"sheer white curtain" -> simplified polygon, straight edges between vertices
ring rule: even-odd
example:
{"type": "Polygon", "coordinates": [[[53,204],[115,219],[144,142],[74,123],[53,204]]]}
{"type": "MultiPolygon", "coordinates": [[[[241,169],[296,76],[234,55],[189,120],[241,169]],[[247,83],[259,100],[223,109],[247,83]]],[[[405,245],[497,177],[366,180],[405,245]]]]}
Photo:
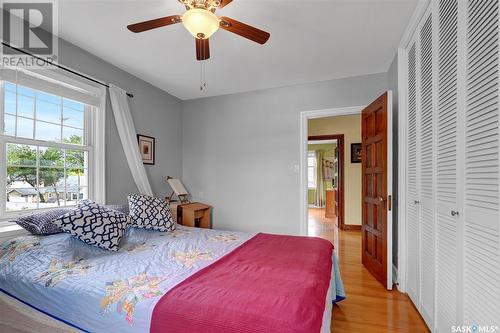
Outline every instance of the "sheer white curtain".
{"type": "Polygon", "coordinates": [[[324,155],[323,151],[317,149],[316,154],[316,186],[315,205],[318,207],[324,207],[326,199],[325,198],[326,194],[325,193],[324,181],[323,170],[323,159],[324,155]]]}
{"type": "Polygon", "coordinates": [[[128,102],[128,97],[125,91],[115,86],[110,85],[109,91],[112,107],[117,128],[122,144],[132,175],[140,193],[146,195],[152,196],[153,194],[145,169],[138,147],[136,132],[128,102]]]}

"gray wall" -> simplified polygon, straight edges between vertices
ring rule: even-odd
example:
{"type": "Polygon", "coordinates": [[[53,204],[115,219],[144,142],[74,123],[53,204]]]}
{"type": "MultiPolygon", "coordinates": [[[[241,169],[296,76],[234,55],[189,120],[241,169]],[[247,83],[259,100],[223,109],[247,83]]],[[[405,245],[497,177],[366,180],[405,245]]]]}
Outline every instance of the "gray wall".
{"type": "Polygon", "coordinates": [[[398,252],[398,157],[399,159],[398,152],[398,102],[398,57],[396,55],[388,71],[388,90],[392,90],[393,94],[393,263],[397,268],[398,252]]]}
{"type": "MultiPolygon", "coordinates": [[[[299,234],[299,176],[295,167],[299,165],[299,115],[301,111],[361,105],[371,102],[388,88],[397,91],[397,60],[395,59],[388,73],[384,73],[259,91],[194,100],[184,102],[89,53],[61,39],[59,47],[59,55],[61,63],[98,79],[115,84],[136,95],[130,102],[137,132],[156,137],[156,166],[145,166],[155,195],[164,196],[170,191],[163,179],[167,175],[182,178],[195,199],[211,203],[214,207],[214,224],[216,228],[233,230],[274,232],[292,234],[299,234]]],[[[108,101],[106,120],[106,161],[107,203],[125,203],[127,194],[137,192],[121,146],[111,109],[108,101]]]]}
{"type": "MultiPolygon", "coordinates": [[[[160,196],[166,195],[169,189],[163,178],[168,175],[178,177],[182,176],[181,102],[175,97],[91,54],[61,39],[59,45],[59,62],[74,69],[108,83],[112,83],[134,94],[134,98],[130,99],[133,120],[138,133],[156,137],[156,164],[152,166],[146,166],[147,173],[155,195],[160,196]]],[[[107,203],[126,203],[126,196],[131,193],[137,193],[137,188],[132,178],[117,131],[109,99],[106,111],[106,195],[107,203]]]]}
{"type": "Polygon", "coordinates": [[[214,206],[214,226],[221,229],[298,234],[300,222],[299,205],[299,175],[295,167],[299,165],[300,155],[299,120],[301,111],[364,105],[374,100],[387,89],[387,73],[322,82],[187,101],[182,102],[182,142],[183,180],[195,199],[207,202],[214,206]]]}

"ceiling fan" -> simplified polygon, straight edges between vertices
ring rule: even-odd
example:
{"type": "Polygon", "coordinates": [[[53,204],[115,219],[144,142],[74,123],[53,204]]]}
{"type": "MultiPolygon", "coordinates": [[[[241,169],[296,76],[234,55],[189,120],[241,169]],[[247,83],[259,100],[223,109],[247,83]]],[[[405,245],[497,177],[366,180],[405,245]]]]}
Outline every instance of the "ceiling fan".
{"type": "Polygon", "coordinates": [[[129,25],[126,27],[132,32],[137,33],[182,22],[186,29],[195,37],[196,45],[196,58],[200,61],[210,59],[209,42],[209,38],[220,28],[236,34],[260,44],[265,44],[270,37],[269,33],[227,17],[216,17],[215,11],[224,7],[232,2],[232,0],[177,0],[186,7],[187,11],[182,15],[174,15],[129,25]]]}

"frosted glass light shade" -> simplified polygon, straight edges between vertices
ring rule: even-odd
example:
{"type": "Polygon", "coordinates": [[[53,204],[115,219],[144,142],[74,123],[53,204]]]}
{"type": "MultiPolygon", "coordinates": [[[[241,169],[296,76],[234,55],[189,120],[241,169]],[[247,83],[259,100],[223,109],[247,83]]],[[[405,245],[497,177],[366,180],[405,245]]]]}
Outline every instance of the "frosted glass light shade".
{"type": "Polygon", "coordinates": [[[196,38],[200,38],[205,39],[210,37],[218,30],[219,26],[219,19],[215,14],[210,11],[203,9],[198,8],[194,8],[189,10],[185,12],[182,18],[182,22],[186,29],[196,38]]]}

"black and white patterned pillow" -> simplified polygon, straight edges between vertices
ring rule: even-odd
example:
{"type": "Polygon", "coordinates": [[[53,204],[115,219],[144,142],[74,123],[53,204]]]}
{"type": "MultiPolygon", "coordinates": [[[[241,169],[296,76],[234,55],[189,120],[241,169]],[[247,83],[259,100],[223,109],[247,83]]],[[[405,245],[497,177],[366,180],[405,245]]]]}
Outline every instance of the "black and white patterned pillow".
{"type": "Polygon", "coordinates": [[[128,196],[129,208],[129,217],[131,222],[131,226],[139,228],[161,231],[174,231],[176,226],[172,217],[169,204],[164,201],[165,200],[144,195],[132,194],[128,196]]]}
{"type": "Polygon", "coordinates": [[[57,208],[41,212],[31,214],[18,218],[13,221],[23,228],[29,232],[34,235],[48,235],[60,233],[63,231],[51,221],[73,210],[73,208],[57,208]]]}
{"type": "Polygon", "coordinates": [[[118,251],[120,241],[127,227],[128,219],[126,215],[114,210],[110,209],[91,201],[86,200],[79,203],[77,209],[53,220],[53,223],[60,227],[64,231],[88,244],[97,246],[107,250],[118,251]]]}

